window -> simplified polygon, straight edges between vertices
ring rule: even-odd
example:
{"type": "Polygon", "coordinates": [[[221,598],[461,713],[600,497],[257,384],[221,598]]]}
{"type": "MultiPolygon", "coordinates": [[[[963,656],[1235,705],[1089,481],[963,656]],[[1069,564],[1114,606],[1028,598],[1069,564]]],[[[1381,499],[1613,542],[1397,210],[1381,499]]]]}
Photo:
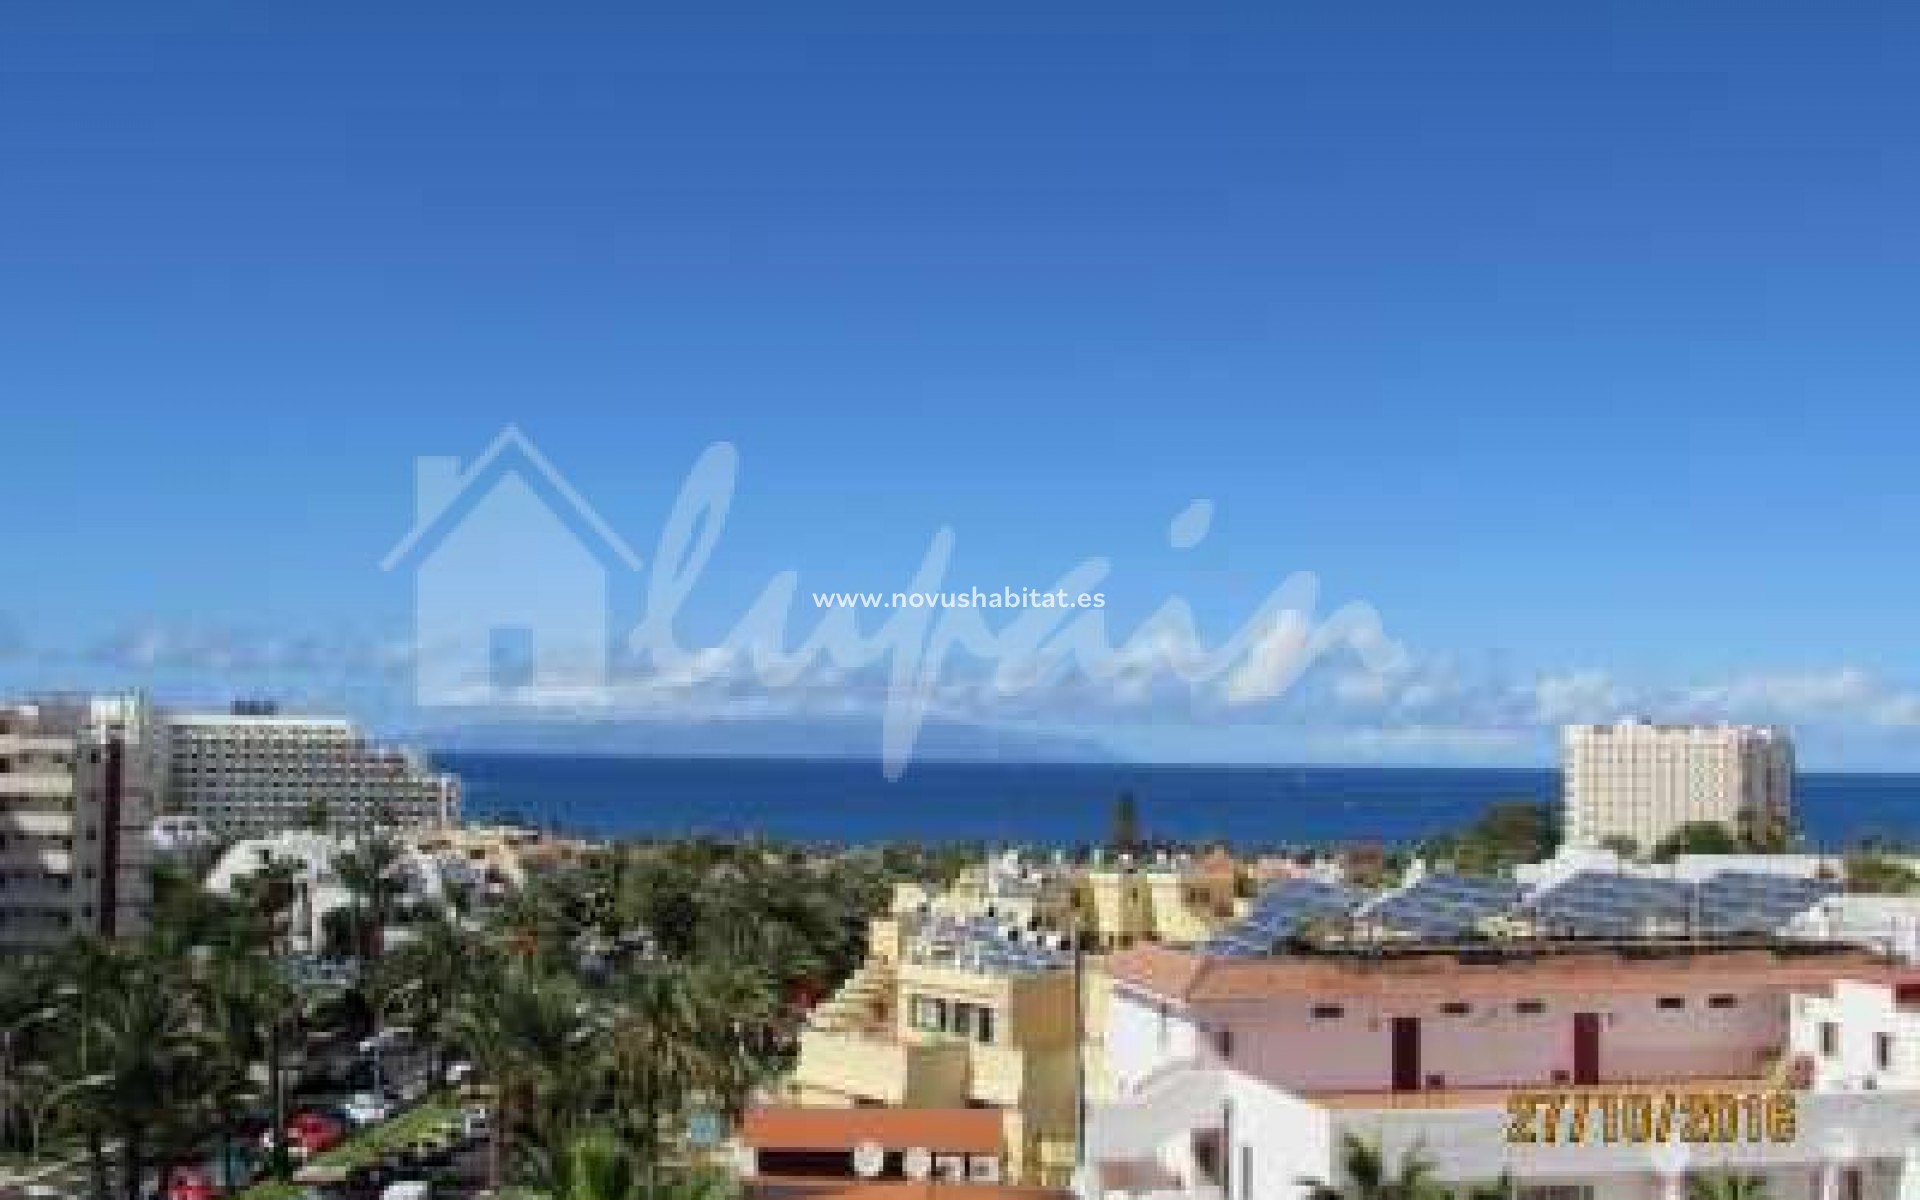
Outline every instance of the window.
{"type": "Polygon", "coordinates": [[[1546,1005],[1543,1001],[1535,999],[1517,1001],[1515,1006],[1516,1012],[1525,1015],[1535,1015],[1544,1013],[1546,1005]]]}
{"type": "Polygon", "coordinates": [[[945,1000],[916,995],[911,1001],[910,1010],[910,1023],[913,1028],[924,1031],[940,1032],[945,1030],[947,1021],[947,1006],[945,1000]]]}
{"type": "Polygon", "coordinates": [[[1471,1004],[1464,1002],[1449,1002],[1441,1004],[1441,1010],[1444,1014],[1457,1016],[1470,1014],[1471,1010],[1471,1004]]]}
{"type": "Polygon", "coordinates": [[[1252,1149],[1250,1143],[1242,1146],[1241,1151],[1240,1192],[1241,1200],[1251,1200],[1252,1194],[1252,1149]]]}
{"type": "Polygon", "coordinates": [[[1875,1039],[1875,1060],[1878,1069],[1884,1071],[1891,1070],[1893,1065],[1894,1051],[1894,1042],[1892,1034],[1878,1033],[1875,1039]]]}
{"type": "Polygon", "coordinates": [[[1839,1030],[1837,1024],[1833,1022],[1822,1022],[1819,1027],[1820,1054],[1825,1057],[1836,1057],[1839,1053],[1839,1030]]]}
{"type": "Polygon", "coordinates": [[[1728,994],[1718,994],[1708,997],[1708,1007],[1714,1009],[1731,1009],[1738,1006],[1738,997],[1728,994]]]}
{"type": "Polygon", "coordinates": [[[1233,1047],[1233,1032],[1229,1029],[1216,1030],[1213,1036],[1215,1053],[1223,1060],[1231,1060],[1233,1047]]]}
{"type": "Polygon", "coordinates": [[[1668,1011],[1683,1010],[1686,1006],[1686,1000],[1682,997],[1667,996],[1658,998],[1656,1004],[1658,1009],[1668,1011]]]}
{"type": "Polygon", "coordinates": [[[1316,1019],[1338,1019],[1344,1016],[1344,1010],[1342,1006],[1336,1005],[1315,1005],[1311,1011],[1311,1016],[1316,1019]]]}

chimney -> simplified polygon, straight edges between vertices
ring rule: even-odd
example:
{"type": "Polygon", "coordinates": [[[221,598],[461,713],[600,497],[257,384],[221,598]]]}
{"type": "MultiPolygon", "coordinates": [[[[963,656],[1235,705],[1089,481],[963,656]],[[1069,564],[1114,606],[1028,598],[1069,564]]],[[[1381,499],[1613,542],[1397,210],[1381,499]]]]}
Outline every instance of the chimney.
{"type": "Polygon", "coordinates": [[[424,526],[435,519],[455,499],[460,479],[461,463],[459,458],[444,456],[423,456],[416,458],[416,524],[424,526]]]}

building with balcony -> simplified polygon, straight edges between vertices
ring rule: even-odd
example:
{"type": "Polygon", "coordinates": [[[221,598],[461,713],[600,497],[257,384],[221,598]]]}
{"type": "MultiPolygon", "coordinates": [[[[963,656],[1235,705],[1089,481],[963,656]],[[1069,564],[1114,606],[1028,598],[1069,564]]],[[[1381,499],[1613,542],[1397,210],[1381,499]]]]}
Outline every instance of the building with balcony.
{"type": "Polygon", "coordinates": [[[1083,1036],[1096,1040],[1100,1008],[1081,995],[1097,991],[1075,965],[1064,935],[1031,932],[982,917],[957,917],[911,910],[873,921],[867,959],[849,980],[811,1013],[784,1099],[801,1107],[993,1111],[1004,1125],[1004,1177],[1015,1182],[1062,1185],[1072,1173],[1083,1036]]]}
{"type": "Polygon", "coordinates": [[[362,830],[378,825],[400,828],[437,828],[457,823],[461,806],[458,778],[437,770],[418,752],[373,743],[350,720],[286,716],[266,705],[245,704],[228,713],[168,713],[165,718],[167,812],[197,817],[222,836],[255,837],[292,829],[362,830]]]}
{"type": "Polygon", "coordinates": [[[1763,1179],[1769,1196],[1794,1200],[1899,1200],[1920,1186],[1912,1150],[1920,1112],[1920,972],[1852,947],[1784,943],[1533,942],[1526,945],[1477,944],[1229,956],[1142,945],[1113,957],[1104,1049],[1114,1092],[1089,1109],[1079,1190],[1088,1197],[1178,1196],[1273,1200],[1303,1195],[1306,1180],[1346,1187],[1342,1144],[1350,1136],[1378,1148],[1391,1167],[1411,1153],[1425,1157],[1441,1185],[1460,1188],[1509,1176],[1523,1200],[1679,1200],[1692,1174],[1725,1169],[1763,1179]]]}
{"type": "Polygon", "coordinates": [[[153,712],[142,695],[104,697],[58,696],[0,708],[0,953],[39,950],[84,933],[113,938],[135,935],[145,930],[151,909],[149,829],[156,781],[153,712]]]}

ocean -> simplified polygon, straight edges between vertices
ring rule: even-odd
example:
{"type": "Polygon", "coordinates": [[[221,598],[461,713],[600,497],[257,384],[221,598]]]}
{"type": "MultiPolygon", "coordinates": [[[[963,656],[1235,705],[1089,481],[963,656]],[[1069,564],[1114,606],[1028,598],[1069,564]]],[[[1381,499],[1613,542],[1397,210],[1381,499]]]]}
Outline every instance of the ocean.
{"type": "MultiPolygon", "coordinates": [[[[1069,846],[1104,840],[1118,794],[1135,794],[1145,834],[1193,841],[1218,839],[1245,848],[1369,841],[1398,846],[1467,824],[1488,805],[1503,800],[1559,801],[1558,772],[1545,769],[1336,767],[1239,767],[1065,763],[916,762],[899,781],[888,782],[877,763],[846,760],[617,757],[460,752],[434,756],[462,777],[468,819],[510,818],[594,835],[763,835],[792,840],[853,843],[900,840],[1069,846]]],[[[1811,846],[1837,849],[1870,837],[1920,841],[1920,775],[1805,773],[1796,782],[1797,821],[1811,846]]]]}

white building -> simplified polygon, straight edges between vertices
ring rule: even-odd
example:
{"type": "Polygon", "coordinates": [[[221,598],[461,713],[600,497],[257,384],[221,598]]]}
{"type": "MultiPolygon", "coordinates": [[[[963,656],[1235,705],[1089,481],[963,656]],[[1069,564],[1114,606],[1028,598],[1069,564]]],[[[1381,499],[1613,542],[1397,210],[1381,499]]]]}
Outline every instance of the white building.
{"type": "Polygon", "coordinates": [[[1105,1056],[1115,1095],[1090,1108],[1079,1191],[1091,1200],[1183,1196],[1227,1200],[1294,1200],[1308,1179],[1346,1187],[1341,1146],[1348,1134],[1381,1149],[1391,1170],[1409,1152],[1425,1156],[1440,1184],[1457,1189],[1511,1175],[1523,1200],[1680,1200],[1690,1173],[1726,1168],[1763,1177],[1767,1195],[1793,1200],[1901,1200],[1920,1187],[1920,1161],[1912,1157],[1920,1103],[1920,972],[1850,948],[1706,950],[1664,957],[1537,946],[1507,959],[1431,953],[1396,956],[1211,957],[1152,945],[1113,958],[1105,1056]]]}
{"type": "MultiPolygon", "coordinates": [[[[204,885],[211,894],[232,896],[238,882],[276,865],[289,869],[294,891],[290,922],[291,940],[296,951],[316,953],[324,946],[324,919],[329,912],[350,909],[356,900],[341,881],[335,861],[353,849],[355,839],[322,832],[294,830],[237,841],[225,851],[209,873],[204,885]]],[[[391,876],[402,899],[409,904],[444,904],[448,896],[448,874],[442,863],[433,856],[401,843],[391,876]]]]}
{"type": "Polygon", "coordinates": [[[0,708],[0,953],[52,946],[85,932],[110,937],[136,935],[146,928],[151,909],[150,852],[147,837],[153,811],[156,757],[152,711],[142,695],[107,697],[56,697],[0,708]]]}
{"type": "Polygon", "coordinates": [[[1658,725],[1639,720],[1608,724],[1567,726],[1564,731],[1563,786],[1567,842],[1593,846],[1609,838],[1628,837],[1645,853],[1680,826],[1693,822],[1716,822],[1736,831],[1772,827],[1784,830],[1790,817],[1794,761],[1791,740],[1782,729],[1729,725],[1658,725]]]}
{"type": "Polygon", "coordinates": [[[417,752],[371,743],[352,722],[342,719],[297,717],[257,710],[225,714],[169,713],[166,718],[168,757],[166,805],[169,812],[198,817],[221,834],[247,836],[305,827],[322,815],[330,829],[361,829],[380,823],[407,828],[434,828],[456,823],[460,814],[458,778],[436,770],[417,752]]]}

